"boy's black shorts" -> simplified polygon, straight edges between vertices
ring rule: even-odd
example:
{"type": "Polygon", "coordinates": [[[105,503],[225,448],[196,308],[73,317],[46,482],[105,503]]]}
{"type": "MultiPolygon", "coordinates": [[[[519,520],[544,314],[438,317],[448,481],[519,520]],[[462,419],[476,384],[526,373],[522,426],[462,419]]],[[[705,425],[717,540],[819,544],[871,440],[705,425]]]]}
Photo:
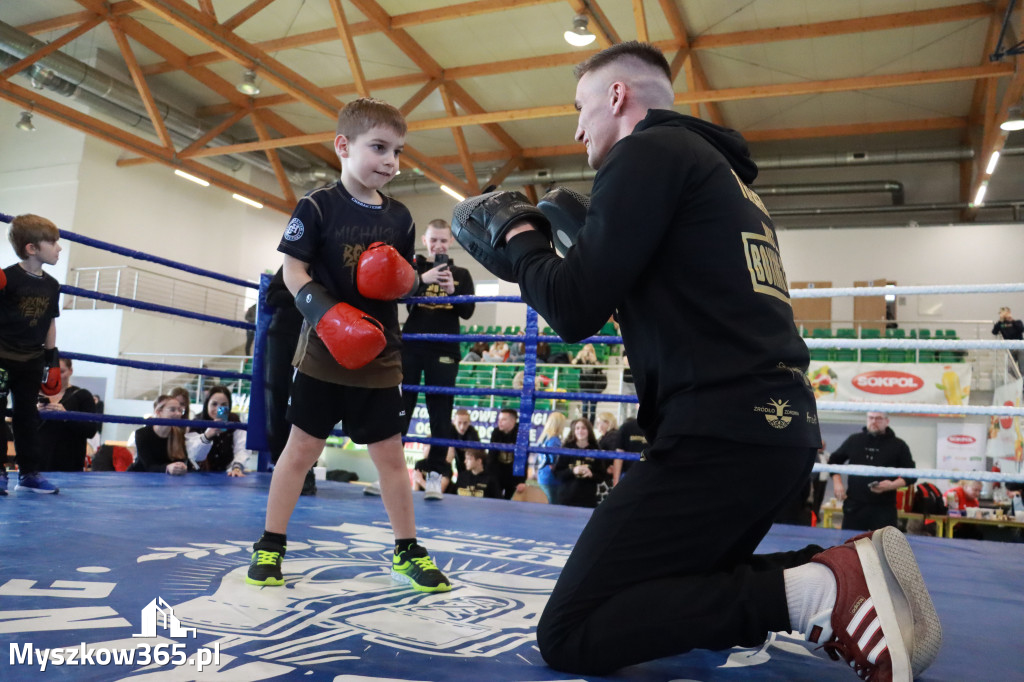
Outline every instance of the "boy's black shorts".
{"type": "Polygon", "coordinates": [[[399,387],[377,389],[345,386],[321,381],[296,370],[291,391],[287,416],[288,422],[314,437],[326,439],[336,424],[340,421],[346,436],[358,444],[377,443],[404,431],[403,403],[399,387]]]}
{"type": "Polygon", "coordinates": [[[443,459],[433,458],[426,457],[415,462],[414,468],[420,471],[426,475],[432,472],[436,472],[449,479],[453,478],[452,464],[443,459]]]}

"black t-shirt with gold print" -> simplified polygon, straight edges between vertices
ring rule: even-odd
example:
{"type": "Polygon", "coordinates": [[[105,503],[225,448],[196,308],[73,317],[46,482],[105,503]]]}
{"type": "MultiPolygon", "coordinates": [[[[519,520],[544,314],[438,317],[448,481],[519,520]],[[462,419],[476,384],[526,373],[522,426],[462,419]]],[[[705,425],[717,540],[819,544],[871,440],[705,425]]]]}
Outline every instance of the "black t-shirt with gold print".
{"type": "Polygon", "coordinates": [[[44,272],[37,275],[28,272],[17,263],[4,269],[7,280],[7,286],[0,291],[0,357],[12,360],[24,361],[41,356],[46,337],[53,319],[59,316],[59,302],[60,286],[56,279],[44,272]]]}

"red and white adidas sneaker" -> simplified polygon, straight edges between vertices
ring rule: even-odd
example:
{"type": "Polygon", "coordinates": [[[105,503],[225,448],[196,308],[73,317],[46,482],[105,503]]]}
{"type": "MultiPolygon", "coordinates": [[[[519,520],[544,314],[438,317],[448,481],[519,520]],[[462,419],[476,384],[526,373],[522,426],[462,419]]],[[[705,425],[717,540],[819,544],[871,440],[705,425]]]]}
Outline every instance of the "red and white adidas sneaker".
{"type": "Polygon", "coordinates": [[[834,574],[838,587],[835,607],[809,623],[807,639],[820,645],[833,660],[845,659],[861,679],[877,682],[894,680],[908,682],[921,673],[933,662],[941,646],[941,624],[909,544],[897,528],[888,527],[854,538],[817,555],[811,559],[828,567],[834,574]]]}

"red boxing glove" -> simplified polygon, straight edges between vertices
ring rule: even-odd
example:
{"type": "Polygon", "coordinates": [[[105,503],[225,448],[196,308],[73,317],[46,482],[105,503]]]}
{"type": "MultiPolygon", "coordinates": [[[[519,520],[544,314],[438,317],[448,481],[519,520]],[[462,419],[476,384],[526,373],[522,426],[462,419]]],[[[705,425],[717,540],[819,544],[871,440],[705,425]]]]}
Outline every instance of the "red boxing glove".
{"type": "Polygon", "coordinates": [[[357,267],[356,282],[359,293],[368,298],[388,301],[395,300],[410,293],[416,281],[416,273],[410,263],[403,258],[395,248],[382,242],[373,242],[360,256],[357,267]]]}
{"type": "Polygon", "coordinates": [[[387,343],[382,327],[377,320],[348,304],[336,301],[321,284],[309,282],[298,293],[295,300],[297,307],[319,336],[335,360],[343,367],[353,370],[363,367],[379,355],[387,343]]]}
{"type": "Polygon", "coordinates": [[[52,396],[60,393],[62,386],[59,364],[59,354],[56,348],[44,349],[44,366],[41,381],[41,392],[47,396],[52,396]]]}
{"type": "Polygon", "coordinates": [[[0,290],[4,289],[7,283],[6,273],[2,270],[4,269],[0,269],[0,290]]]}

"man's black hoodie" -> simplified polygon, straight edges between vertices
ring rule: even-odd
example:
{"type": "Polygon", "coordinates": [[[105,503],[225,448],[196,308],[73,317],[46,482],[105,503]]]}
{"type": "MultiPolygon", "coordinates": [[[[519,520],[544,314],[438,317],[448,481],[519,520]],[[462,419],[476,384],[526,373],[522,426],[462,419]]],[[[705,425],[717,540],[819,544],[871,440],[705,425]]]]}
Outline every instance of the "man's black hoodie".
{"type": "Polygon", "coordinates": [[[757,444],[818,447],[820,440],[814,398],[804,374],[809,354],[796,329],[772,221],[755,193],[746,185],[758,174],[743,138],[734,131],[669,111],[652,109],[631,133],[612,146],[594,180],[589,211],[575,246],[560,260],[541,234],[534,231],[515,236],[506,246],[524,297],[564,339],[573,341],[595,333],[613,313],[617,314],[640,400],[638,420],[651,443],[662,436],[699,435],[757,444]]]}

